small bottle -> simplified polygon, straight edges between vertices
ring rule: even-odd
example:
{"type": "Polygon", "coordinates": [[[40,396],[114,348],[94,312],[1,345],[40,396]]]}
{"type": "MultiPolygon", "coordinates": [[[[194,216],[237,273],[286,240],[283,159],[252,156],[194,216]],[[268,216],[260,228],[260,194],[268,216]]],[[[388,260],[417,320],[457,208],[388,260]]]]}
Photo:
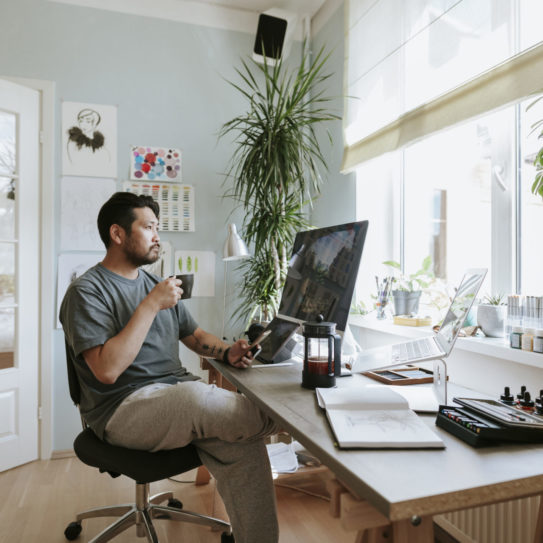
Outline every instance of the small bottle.
{"type": "Polygon", "coordinates": [[[533,340],[533,351],[539,353],[543,353],[543,329],[539,329],[535,331],[535,332],[533,340]]]}
{"type": "Polygon", "coordinates": [[[521,345],[523,332],[523,328],[520,326],[514,326],[513,325],[512,330],[510,337],[510,347],[516,349],[521,349],[521,345]]]}
{"type": "Polygon", "coordinates": [[[524,410],[530,412],[536,411],[535,410],[535,402],[531,400],[531,396],[529,392],[527,391],[526,391],[523,398],[519,401],[519,407],[524,410]]]}
{"type": "Polygon", "coordinates": [[[510,337],[511,331],[512,333],[513,313],[513,296],[509,295],[511,296],[508,296],[507,311],[506,318],[505,333],[505,337],[510,337]]]}
{"type": "Polygon", "coordinates": [[[529,351],[533,351],[533,342],[535,331],[533,328],[526,328],[522,336],[521,341],[521,346],[522,350],[529,351]]]}
{"type": "Polygon", "coordinates": [[[526,392],[526,388],[528,388],[524,385],[522,385],[520,391],[521,392],[516,395],[515,405],[518,406],[520,405],[520,401],[523,399],[526,392]]]}

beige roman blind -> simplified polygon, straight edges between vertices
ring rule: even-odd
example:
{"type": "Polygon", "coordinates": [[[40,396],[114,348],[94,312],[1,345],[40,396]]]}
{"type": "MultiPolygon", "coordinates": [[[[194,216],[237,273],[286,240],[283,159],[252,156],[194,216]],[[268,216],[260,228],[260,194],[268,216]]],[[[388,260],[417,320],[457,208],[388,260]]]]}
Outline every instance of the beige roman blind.
{"type": "Polygon", "coordinates": [[[543,45],[537,23],[543,16],[543,3],[530,0],[405,0],[347,0],[346,7],[345,111],[344,130],[345,147],[342,171],[347,172],[367,160],[400,148],[425,136],[454,124],[543,91],[543,45]]]}

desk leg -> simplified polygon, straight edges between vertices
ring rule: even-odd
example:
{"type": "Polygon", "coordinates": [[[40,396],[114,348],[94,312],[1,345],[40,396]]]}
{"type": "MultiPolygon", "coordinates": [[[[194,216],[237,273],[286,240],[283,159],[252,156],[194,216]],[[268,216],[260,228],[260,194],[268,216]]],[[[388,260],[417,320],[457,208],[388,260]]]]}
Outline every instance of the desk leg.
{"type": "MultiPolygon", "coordinates": [[[[430,516],[422,517],[414,524],[409,520],[390,522],[388,518],[375,509],[368,501],[359,499],[352,495],[344,485],[335,479],[328,482],[327,487],[330,494],[330,514],[334,517],[340,517],[342,526],[346,531],[357,531],[355,543],[434,543],[434,537],[433,518],[430,516]]],[[[533,543],[542,543],[537,540],[533,543]]]]}
{"type": "Polygon", "coordinates": [[[392,539],[394,543],[434,543],[434,535],[433,520],[432,516],[427,516],[420,519],[420,523],[415,526],[411,521],[407,520],[395,522],[392,523],[392,531],[393,537],[392,539]]]}
{"type": "Polygon", "coordinates": [[[215,384],[217,387],[233,391],[237,391],[236,387],[223,377],[223,375],[218,371],[204,358],[200,358],[200,365],[201,369],[208,371],[208,384],[215,384]]]}
{"type": "Polygon", "coordinates": [[[362,532],[358,532],[354,543],[391,543],[389,529],[383,528],[375,529],[366,530],[362,532]]]}
{"type": "Polygon", "coordinates": [[[538,516],[535,533],[534,538],[534,543],[541,543],[543,540],[543,495],[540,495],[540,503],[538,516]]]}

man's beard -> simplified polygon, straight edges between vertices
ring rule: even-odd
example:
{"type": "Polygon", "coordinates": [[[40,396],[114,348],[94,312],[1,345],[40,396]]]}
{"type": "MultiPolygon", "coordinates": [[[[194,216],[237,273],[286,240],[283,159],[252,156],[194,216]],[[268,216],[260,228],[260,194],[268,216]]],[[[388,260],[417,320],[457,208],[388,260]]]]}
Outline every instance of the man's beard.
{"type": "Polygon", "coordinates": [[[125,255],[127,259],[130,263],[136,267],[138,267],[156,262],[160,257],[161,253],[160,249],[160,245],[154,245],[146,254],[142,255],[135,253],[132,249],[130,241],[125,248],[125,255]],[[157,251],[154,250],[158,247],[157,251]]]}

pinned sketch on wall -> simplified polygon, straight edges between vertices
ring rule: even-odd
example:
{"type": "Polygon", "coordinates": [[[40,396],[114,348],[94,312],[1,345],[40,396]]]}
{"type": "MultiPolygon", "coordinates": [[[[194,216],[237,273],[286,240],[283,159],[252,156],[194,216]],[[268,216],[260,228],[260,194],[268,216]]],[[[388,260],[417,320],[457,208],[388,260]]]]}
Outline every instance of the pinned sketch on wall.
{"type": "Polygon", "coordinates": [[[90,268],[102,261],[105,256],[105,252],[81,253],[77,254],[73,253],[60,254],[58,262],[57,289],[57,328],[61,328],[61,324],[58,317],[62,301],[67,290],[70,284],[84,273],[90,268]]]}
{"type": "Polygon", "coordinates": [[[116,189],[116,182],[111,179],[93,178],[63,177],[61,183],[61,250],[99,251],[105,248],[99,236],[97,225],[97,216],[101,207],[114,193],[116,189]]]}
{"type": "Polygon", "coordinates": [[[71,102],[62,102],[62,129],[63,175],[117,178],[117,110],[115,106],[89,104],[71,102]]]}
{"type": "Polygon", "coordinates": [[[158,260],[154,263],[142,266],[143,269],[160,277],[165,278],[173,275],[172,270],[173,251],[172,246],[168,241],[164,241],[160,240],[160,254],[158,260]]]}
{"type": "Polygon", "coordinates": [[[142,194],[151,196],[159,204],[160,210],[160,230],[172,232],[195,232],[194,205],[194,187],[190,185],[171,184],[148,182],[143,182],[125,181],[123,184],[123,190],[127,192],[131,192],[139,195],[142,194]]]}
{"type": "Polygon", "coordinates": [[[140,146],[131,146],[130,157],[130,179],[144,181],[164,181],[181,182],[182,178],[181,159],[181,150],[172,148],[140,146]]]}
{"type": "Polygon", "coordinates": [[[179,274],[194,273],[194,284],[192,292],[192,297],[203,296],[215,296],[215,253],[211,251],[182,251],[175,251],[174,262],[174,273],[179,274]]]}

